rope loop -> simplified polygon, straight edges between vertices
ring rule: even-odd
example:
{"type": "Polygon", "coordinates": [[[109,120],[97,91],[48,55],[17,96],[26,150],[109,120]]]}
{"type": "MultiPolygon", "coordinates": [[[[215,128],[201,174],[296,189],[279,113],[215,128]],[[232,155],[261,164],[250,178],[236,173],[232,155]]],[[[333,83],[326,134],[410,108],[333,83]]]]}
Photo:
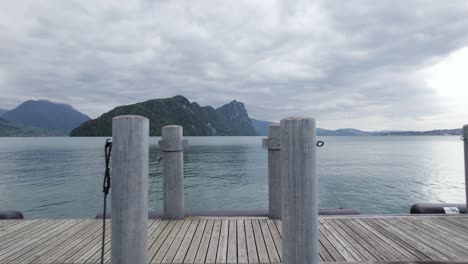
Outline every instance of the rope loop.
{"type": "Polygon", "coordinates": [[[103,185],[103,191],[106,196],[109,192],[111,186],[110,185],[110,159],[112,147],[112,141],[111,139],[107,139],[105,145],[105,175],[103,185]]]}
{"type": "Polygon", "coordinates": [[[112,146],[112,140],[107,138],[104,149],[105,157],[105,172],[103,184],[104,201],[103,206],[103,213],[102,220],[103,218],[102,233],[101,258],[100,263],[102,264],[104,263],[105,243],[106,218],[107,200],[107,196],[109,192],[111,186],[110,167],[110,161],[112,146]]]}

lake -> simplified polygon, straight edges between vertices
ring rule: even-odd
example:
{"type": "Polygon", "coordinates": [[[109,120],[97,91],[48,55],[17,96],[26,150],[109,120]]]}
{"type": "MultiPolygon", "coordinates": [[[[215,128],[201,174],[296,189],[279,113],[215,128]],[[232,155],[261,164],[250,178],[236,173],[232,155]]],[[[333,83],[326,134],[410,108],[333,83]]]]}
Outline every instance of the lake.
{"type": "MultiPolygon", "coordinates": [[[[319,183],[319,203],[321,208],[355,207],[365,214],[406,214],[414,202],[449,202],[464,203],[465,199],[463,156],[463,142],[456,136],[432,136],[377,137],[318,137],[325,142],[325,146],[317,150],[319,183]]],[[[27,219],[40,218],[93,218],[102,208],[102,182],[104,170],[104,148],[105,138],[62,138],[0,138],[0,209],[13,209],[22,211],[27,219]]],[[[261,148],[261,137],[187,137],[190,147],[185,152],[185,203],[187,209],[203,210],[232,209],[268,209],[267,164],[267,150],[261,148]]],[[[159,138],[150,138],[149,209],[162,209],[162,164],[158,163],[159,150],[157,143],[159,138]]]]}

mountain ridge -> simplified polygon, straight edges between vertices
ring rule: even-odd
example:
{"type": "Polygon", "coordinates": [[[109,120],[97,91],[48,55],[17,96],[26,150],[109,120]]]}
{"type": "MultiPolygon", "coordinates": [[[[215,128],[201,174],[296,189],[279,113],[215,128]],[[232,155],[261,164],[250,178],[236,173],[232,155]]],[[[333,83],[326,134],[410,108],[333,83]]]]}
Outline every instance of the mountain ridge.
{"type": "Polygon", "coordinates": [[[238,135],[251,136],[256,135],[244,104],[235,100],[216,109],[210,106],[201,106],[195,102],[191,102],[185,97],[179,95],[170,98],[152,99],[147,101],[129,105],[119,106],[103,114],[95,119],[89,120],[84,123],[70,132],[70,136],[111,136],[112,132],[112,118],[116,116],[129,114],[140,115],[150,119],[150,136],[160,136],[162,126],[170,125],[182,125],[184,128],[184,135],[189,136],[234,136],[238,135]]]}
{"type": "Polygon", "coordinates": [[[88,116],[76,110],[72,106],[61,103],[56,103],[45,100],[28,100],[11,110],[4,113],[1,117],[5,120],[17,125],[55,131],[62,131],[66,134],[77,126],[90,119],[88,116]]]}
{"type": "MultiPolygon", "coordinates": [[[[422,131],[400,130],[396,130],[392,131],[388,130],[376,131],[365,131],[357,129],[351,128],[342,128],[334,130],[321,128],[317,128],[317,136],[432,136],[455,135],[462,135],[463,133],[462,128],[452,129],[441,129],[422,131]]],[[[267,136],[268,126],[275,122],[263,121],[252,118],[252,123],[256,129],[257,133],[262,136],[267,136]]]]}

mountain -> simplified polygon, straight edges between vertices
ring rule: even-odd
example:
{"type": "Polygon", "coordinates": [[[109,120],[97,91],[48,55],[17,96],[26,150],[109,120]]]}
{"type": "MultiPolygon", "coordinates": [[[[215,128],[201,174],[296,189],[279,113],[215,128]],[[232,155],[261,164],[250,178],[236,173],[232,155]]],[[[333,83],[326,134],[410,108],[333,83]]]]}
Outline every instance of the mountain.
{"type": "Polygon", "coordinates": [[[150,136],[160,136],[162,126],[170,125],[180,125],[184,127],[184,136],[247,136],[256,135],[244,104],[235,100],[217,109],[210,106],[201,106],[195,102],[191,102],[184,97],[179,95],[171,98],[155,99],[139,103],[117,107],[95,119],[87,121],[75,129],[71,131],[70,136],[111,136],[112,132],[112,118],[121,115],[127,115],[131,114],[145,116],[150,120],[150,136]]]}
{"type": "Polygon", "coordinates": [[[251,122],[254,129],[259,136],[267,136],[268,132],[268,129],[269,125],[273,124],[273,122],[259,120],[251,118],[251,122]]]}
{"type": "Polygon", "coordinates": [[[252,136],[257,134],[255,130],[252,125],[251,119],[249,117],[246,109],[243,103],[233,100],[233,101],[218,108],[217,111],[227,118],[232,125],[230,130],[233,135],[239,135],[252,136]]]}
{"type": "Polygon", "coordinates": [[[67,134],[62,131],[56,131],[38,128],[31,127],[20,125],[14,124],[4,119],[0,118],[0,137],[26,137],[49,136],[64,136],[67,134]]]}
{"type": "Polygon", "coordinates": [[[68,132],[90,119],[88,116],[76,110],[72,107],[65,104],[55,103],[45,100],[33,101],[35,100],[30,100],[23,103],[17,107],[3,114],[2,118],[14,124],[50,130],[68,132]]]}
{"type": "Polygon", "coordinates": [[[355,129],[350,128],[346,128],[334,130],[323,129],[321,128],[317,128],[317,135],[320,136],[366,136],[373,135],[373,133],[371,132],[367,132],[355,129]]]}
{"type": "Polygon", "coordinates": [[[344,129],[332,130],[317,128],[317,135],[320,136],[417,136],[440,135],[462,135],[462,128],[456,129],[444,129],[440,130],[420,131],[382,131],[368,132],[355,129],[344,129]]]}
{"type": "Polygon", "coordinates": [[[9,111],[10,110],[2,109],[0,107],[0,115],[1,117],[4,113],[9,111]]]}
{"type": "Polygon", "coordinates": [[[12,124],[6,120],[0,118],[0,136],[13,136],[21,134],[21,129],[12,124]]]}
{"type": "Polygon", "coordinates": [[[462,135],[463,133],[462,127],[458,129],[444,129],[440,130],[420,131],[391,131],[389,132],[385,131],[379,132],[375,132],[376,134],[384,136],[410,136],[431,135],[462,135]]]}

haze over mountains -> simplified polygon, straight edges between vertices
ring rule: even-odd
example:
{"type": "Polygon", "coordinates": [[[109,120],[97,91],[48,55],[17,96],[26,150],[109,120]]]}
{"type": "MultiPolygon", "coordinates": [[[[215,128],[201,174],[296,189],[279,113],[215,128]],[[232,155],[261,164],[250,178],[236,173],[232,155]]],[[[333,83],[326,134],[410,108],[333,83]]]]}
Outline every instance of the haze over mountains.
{"type": "MultiPolygon", "coordinates": [[[[119,115],[130,114],[142,115],[150,119],[150,136],[159,136],[161,127],[172,124],[184,126],[184,136],[253,136],[258,135],[265,136],[271,122],[254,119],[249,117],[248,112],[244,104],[235,100],[216,109],[210,106],[201,106],[195,102],[191,102],[186,98],[180,95],[171,98],[155,99],[139,103],[117,107],[92,120],[86,115],[78,111],[69,105],[42,100],[37,101],[29,100],[11,110],[0,109],[0,136],[111,136],[111,130],[112,118],[119,115]]],[[[384,131],[368,132],[350,128],[332,130],[317,128],[317,135],[322,136],[393,136],[422,135],[462,135],[462,129],[449,129],[426,131],[384,131]]]]}

